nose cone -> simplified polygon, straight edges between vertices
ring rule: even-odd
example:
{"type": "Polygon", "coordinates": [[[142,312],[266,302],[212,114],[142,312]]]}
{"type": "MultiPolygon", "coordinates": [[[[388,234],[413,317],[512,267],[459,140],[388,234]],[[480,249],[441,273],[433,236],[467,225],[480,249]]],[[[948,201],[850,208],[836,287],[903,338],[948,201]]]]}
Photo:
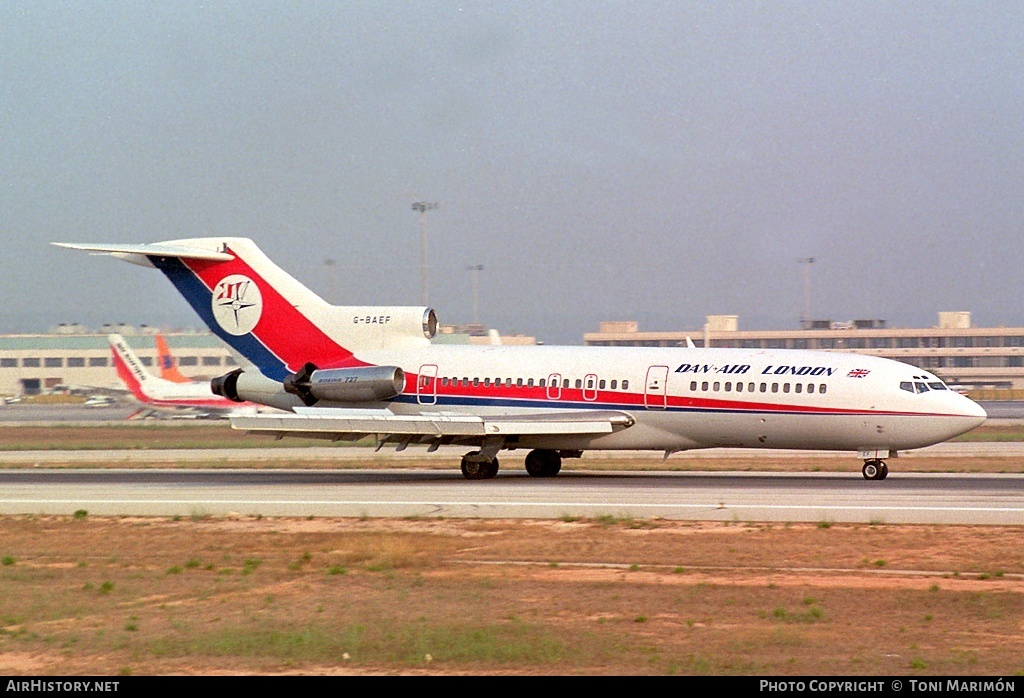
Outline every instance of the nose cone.
{"type": "Polygon", "coordinates": [[[982,406],[966,397],[957,395],[960,398],[957,413],[955,420],[959,429],[957,435],[967,432],[983,424],[987,419],[987,414],[982,406]]]}

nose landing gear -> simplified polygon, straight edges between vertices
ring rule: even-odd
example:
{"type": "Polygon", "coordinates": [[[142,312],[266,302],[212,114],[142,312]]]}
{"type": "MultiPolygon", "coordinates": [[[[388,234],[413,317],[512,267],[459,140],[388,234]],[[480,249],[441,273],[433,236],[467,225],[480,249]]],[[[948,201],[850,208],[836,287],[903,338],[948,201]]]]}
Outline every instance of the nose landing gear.
{"type": "Polygon", "coordinates": [[[862,471],[864,478],[868,480],[885,480],[888,474],[888,468],[886,463],[878,458],[865,461],[862,471]]]}

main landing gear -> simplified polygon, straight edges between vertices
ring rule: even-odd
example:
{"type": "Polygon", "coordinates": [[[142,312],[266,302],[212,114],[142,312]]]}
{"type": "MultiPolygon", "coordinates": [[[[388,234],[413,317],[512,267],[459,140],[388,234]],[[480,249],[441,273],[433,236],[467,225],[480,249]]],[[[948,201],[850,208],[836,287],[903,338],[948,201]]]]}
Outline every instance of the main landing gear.
{"type": "MultiPolygon", "coordinates": [[[[580,456],[583,452],[570,450],[562,451],[550,449],[534,449],[526,456],[525,465],[528,474],[533,477],[555,477],[561,469],[563,457],[571,458],[580,456]]],[[[462,475],[469,480],[484,480],[494,478],[498,471],[499,465],[497,457],[490,451],[486,448],[481,450],[468,453],[462,458],[461,465],[462,475]]]]}
{"type": "Polygon", "coordinates": [[[865,461],[862,471],[864,478],[868,480],[885,480],[888,474],[888,468],[886,463],[878,458],[865,461]]]}
{"type": "Polygon", "coordinates": [[[546,449],[534,449],[526,456],[525,465],[528,474],[533,477],[553,477],[557,475],[561,468],[562,462],[562,456],[558,451],[546,449]]]}
{"type": "Polygon", "coordinates": [[[463,456],[461,463],[461,469],[464,477],[468,480],[476,480],[491,479],[495,477],[499,468],[499,463],[496,457],[488,458],[479,451],[474,451],[463,456]]]}

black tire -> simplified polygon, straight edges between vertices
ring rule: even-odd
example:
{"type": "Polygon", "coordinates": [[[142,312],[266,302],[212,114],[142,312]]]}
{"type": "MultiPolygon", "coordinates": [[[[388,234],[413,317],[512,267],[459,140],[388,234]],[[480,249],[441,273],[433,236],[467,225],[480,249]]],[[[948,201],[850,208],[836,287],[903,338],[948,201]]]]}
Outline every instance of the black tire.
{"type": "Polygon", "coordinates": [[[470,457],[479,455],[479,451],[475,451],[463,456],[461,463],[461,470],[465,479],[470,480],[477,480],[484,479],[487,469],[484,462],[476,460],[470,457]]]}
{"type": "Polygon", "coordinates": [[[462,458],[461,467],[463,476],[468,480],[481,480],[494,478],[498,471],[499,463],[497,458],[487,461],[480,461],[473,457],[479,456],[480,451],[475,451],[468,454],[462,458]]]}
{"type": "Polygon", "coordinates": [[[541,450],[531,450],[525,458],[525,468],[529,475],[533,477],[540,477],[543,475],[544,465],[544,461],[541,450]]]}
{"type": "Polygon", "coordinates": [[[483,479],[491,479],[495,477],[499,468],[499,462],[497,458],[495,458],[490,461],[483,464],[485,466],[484,471],[483,479]]]}
{"type": "Polygon", "coordinates": [[[880,468],[879,465],[879,461],[873,460],[865,461],[862,471],[864,478],[868,480],[875,480],[879,479],[880,468]]]}
{"type": "Polygon", "coordinates": [[[534,477],[554,477],[560,471],[561,465],[561,456],[557,451],[546,449],[535,449],[528,454],[525,460],[525,466],[528,474],[534,477]]]}

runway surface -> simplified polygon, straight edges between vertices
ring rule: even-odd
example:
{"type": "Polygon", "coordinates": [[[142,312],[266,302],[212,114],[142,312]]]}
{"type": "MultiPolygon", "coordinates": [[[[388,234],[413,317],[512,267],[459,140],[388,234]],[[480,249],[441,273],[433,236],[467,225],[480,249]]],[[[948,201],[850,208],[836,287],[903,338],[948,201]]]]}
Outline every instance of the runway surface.
{"type": "Polygon", "coordinates": [[[536,479],[519,472],[500,473],[493,481],[468,482],[455,471],[412,470],[274,470],[0,470],[0,514],[71,514],[80,509],[96,515],[192,516],[260,515],[269,516],[553,518],[575,517],[660,518],[690,520],[1024,525],[1024,475],[891,474],[885,482],[867,482],[858,474],[816,473],[615,473],[579,471],[564,472],[554,479],[536,479]]]}
{"type": "MultiPolygon", "coordinates": [[[[1024,525],[1024,475],[930,474],[899,472],[899,464],[919,456],[1024,457],[1024,442],[945,443],[901,454],[885,482],[867,482],[857,473],[773,473],[564,471],[555,479],[528,478],[516,457],[503,458],[503,469],[493,481],[467,482],[456,465],[465,449],[386,451],[391,468],[372,471],[373,453],[369,449],[328,447],[228,449],[22,451],[0,452],[0,465],[16,468],[0,472],[0,514],[70,514],[83,509],[95,515],[187,516],[224,515],[384,517],[418,516],[504,518],[618,517],[729,521],[780,521],[1024,525]],[[268,460],[283,461],[294,458],[310,461],[367,460],[367,470],[259,470],[245,467],[268,460]],[[187,464],[217,462],[237,469],[130,469],[134,463],[187,464]],[[447,459],[450,470],[395,469],[395,464],[410,459],[447,459]],[[120,464],[120,470],[82,469],[92,465],[120,464]],[[71,471],[53,467],[65,464],[78,467],[71,471]]],[[[49,407],[34,409],[0,409],[0,422],[92,420],[121,413],[112,409],[49,407]]],[[[672,458],[806,457],[809,452],[736,449],[690,451],[672,458]]],[[[986,404],[987,409],[1011,420],[1020,414],[1019,403],[1012,406],[986,404]]],[[[813,452],[814,457],[855,458],[855,454],[813,452]]],[[[598,460],[623,454],[594,452],[584,458],[598,460]]],[[[660,458],[660,454],[636,454],[631,457],[660,458]]]]}

